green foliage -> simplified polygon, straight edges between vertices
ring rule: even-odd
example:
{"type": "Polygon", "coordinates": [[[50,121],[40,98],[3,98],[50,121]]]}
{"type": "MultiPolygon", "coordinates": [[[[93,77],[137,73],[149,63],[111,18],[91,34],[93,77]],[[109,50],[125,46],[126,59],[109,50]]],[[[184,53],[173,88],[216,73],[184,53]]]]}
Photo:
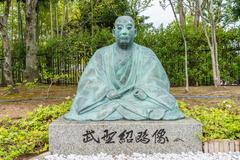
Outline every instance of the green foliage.
{"type": "Polygon", "coordinates": [[[79,1],[73,2],[77,5],[74,6],[78,9],[73,12],[75,13],[73,19],[68,23],[66,27],[67,31],[69,31],[68,33],[73,31],[78,32],[84,29],[84,30],[88,30],[90,33],[93,28],[95,35],[95,29],[98,27],[106,28],[111,27],[112,29],[115,19],[120,15],[124,15],[128,10],[128,1],[126,0],[103,0],[99,1],[95,0],[88,1],[90,0],[80,0],[82,1],[77,2],[79,1]]]}
{"type": "MultiPolygon", "coordinates": [[[[59,73],[61,74],[55,74],[49,71],[45,68],[43,68],[42,71],[42,79],[46,80],[50,80],[52,82],[49,84],[55,83],[60,80],[63,79],[67,80],[65,79],[70,79],[71,77],[67,74],[59,73]]],[[[28,83],[30,83],[29,81],[28,83]]]]}
{"type": "MultiPolygon", "coordinates": [[[[68,23],[69,27],[65,28],[64,38],[53,38],[41,41],[39,48],[39,55],[38,57],[42,82],[46,82],[51,83],[62,79],[66,82],[76,83],[81,73],[81,71],[73,69],[80,68],[79,64],[80,62],[85,66],[91,56],[97,49],[112,43],[115,39],[112,37],[111,28],[107,25],[94,25],[94,30],[93,35],[90,31],[88,26],[87,29],[80,28],[78,22],[76,26],[70,25],[79,18],[84,16],[79,14],[74,20],[68,23]],[[69,72],[75,72],[75,76],[68,75],[69,72]]],[[[150,48],[155,52],[162,63],[168,75],[172,86],[183,86],[185,83],[184,58],[184,46],[182,38],[177,26],[174,22],[165,28],[154,29],[142,22],[141,25],[137,26],[137,33],[136,42],[150,48]]],[[[188,53],[188,60],[189,82],[191,86],[202,85],[212,85],[212,72],[211,57],[208,45],[203,30],[201,23],[197,30],[193,25],[193,18],[187,17],[186,29],[187,33],[188,53]]],[[[217,31],[219,58],[219,64],[221,77],[221,81],[231,84],[235,82],[239,79],[240,61],[239,51],[235,51],[240,47],[236,45],[240,42],[240,36],[238,28],[233,28],[226,30],[222,27],[218,25],[217,31]]],[[[13,44],[13,63],[14,77],[15,82],[22,82],[21,75],[25,67],[25,60],[24,62],[25,51],[22,44],[19,42],[13,44]]],[[[101,8],[105,6],[105,4],[94,4],[101,8]]],[[[72,12],[79,11],[75,8],[72,12]]],[[[104,19],[100,17],[99,22],[104,19]]],[[[92,16],[88,14],[88,19],[92,16]]],[[[79,2],[73,2],[74,5],[79,2]]],[[[114,23],[112,19],[110,23],[114,23]]],[[[93,9],[97,12],[96,8],[93,9]]],[[[45,3],[50,3],[46,1],[45,3]]]]}
{"type": "MultiPolygon", "coordinates": [[[[84,31],[69,32],[64,38],[53,38],[46,41],[42,42],[39,48],[39,61],[42,81],[50,83],[52,80],[61,79],[69,82],[77,83],[77,79],[67,74],[73,70],[76,74],[75,77],[79,77],[81,75],[81,71],[75,69],[86,65],[91,56],[97,49],[110,44],[114,42],[114,39],[112,35],[111,28],[102,28],[95,26],[93,36],[88,30],[84,31]],[[82,66],[79,66],[80,61],[82,66]]],[[[158,57],[166,70],[172,86],[183,86],[185,83],[184,56],[184,45],[180,32],[175,22],[165,28],[161,27],[157,29],[150,28],[146,25],[142,25],[138,26],[136,42],[152,49],[158,57]]],[[[186,25],[188,49],[188,60],[189,82],[191,86],[202,85],[211,85],[213,81],[212,78],[212,64],[210,51],[203,30],[201,23],[197,30],[193,25],[193,18],[189,17],[188,16],[186,25]]],[[[218,25],[217,31],[219,58],[219,64],[222,81],[231,84],[239,79],[240,61],[239,51],[237,51],[238,47],[237,45],[240,40],[239,30],[235,28],[226,30],[218,25]]],[[[18,64],[24,64],[19,62],[18,64]]]]}
{"type": "Polygon", "coordinates": [[[17,84],[16,85],[16,86],[20,85],[24,85],[26,88],[31,89],[35,87],[36,87],[38,79],[34,79],[34,82],[29,82],[26,80],[23,81],[23,83],[17,84]]]}
{"type": "Polygon", "coordinates": [[[63,39],[56,39],[58,38],[51,39],[43,43],[40,48],[40,55],[46,54],[50,56],[52,55],[57,56],[65,57],[71,55],[75,55],[77,54],[83,56],[83,57],[90,52],[94,51],[99,48],[103,46],[107,45],[113,42],[114,40],[112,36],[111,29],[107,28],[97,28],[95,33],[92,35],[88,32],[83,31],[81,32],[72,34],[68,36],[63,39]]]}
{"type": "Polygon", "coordinates": [[[84,67],[87,63],[93,52],[94,52],[99,48],[108,44],[112,43],[114,39],[113,39],[111,31],[109,28],[103,29],[98,28],[100,29],[96,29],[96,32],[92,37],[89,32],[79,32],[81,33],[71,35],[63,39],[52,39],[43,43],[40,52],[39,57],[39,61],[41,68],[41,82],[46,81],[50,83],[56,82],[60,80],[71,82],[77,82],[75,78],[81,76],[81,67],[84,67]],[[73,72],[75,74],[68,74],[73,72]]]}
{"type": "Polygon", "coordinates": [[[240,1],[238,0],[234,0],[234,7],[232,8],[235,19],[236,20],[240,18],[240,1]]]}
{"type": "MultiPolygon", "coordinates": [[[[59,105],[41,106],[35,111],[31,113],[25,118],[17,120],[13,120],[9,118],[4,118],[0,119],[0,159],[3,158],[7,160],[13,159],[21,155],[32,154],[38,154],[47,150],[48,148],[48,127],[51,122],[61,116],[68,111],[71,105],[71,101],[67,101],[59,105]]],[[[201,137],[202,141],[206,141],[216,139],[240,139],[240,107],[235,104],[232,100],[225,100],[215,108],[210,108],[206,106],[195,106],[191,108],[187,107],[186,103],[180,101],[178,102],[181,110],[184,112],[187,117],[191,117],[199,121],[203,124],[203,134],[201,137]]]]}
{"type": "MultiPolygon", "coordinates": [[[[136,38],[136,40],[139,44],[144,45],[152,49],[157,55],[164,67],[168,75],[170,82],[172,86],[182,86],[185,84],[184,79],[185,79],[184,60],[184,43],[176,23],[173,23],[165,28],[161,28],[153,30],[141,30],[136,38]]],[[[193,23],[193,19],[188,17],[188,21],[186,27],[187,34],[188,54],[188,63],[189,81],[190,85],[194,86],[199,85],[212,85],[212,67],[211,56],[210,52],[204,32],[201,23],[198,29],[192,25],[193,23]]],[[[238,29],[233,28],[226,31],[222,27],[218,26],[217,29],[218,47],[219,54],[218,54],[221,77],[222,81],[226,82],[230,84],[239,79],[240,62],[240,58],[238,49],[238,45],[234,45],[240,43],[240,35],[238,29]]]]}
{"type": "Polygon", "coordinates": [[[13,120],[9,118],[0,119],[0,159],[3,158],[9,160],[17,157],[21,155],[39,153],[46,151],[48,148],[48,127],[51,122],[64,114],[69,108],[71,104],[71,101],[67,101],[59,105],[52,105],[45,107],[41,106],[40,105],[38,109],[31,113],[25,118],[18,120],[13,120]]]}
{"type": "Polygon", "coordinates": [[[238,0],[230,0],[226,1],[226,4],[224,16],[224,22],[226,23],[230,23],[230,24],[234,22],[237,22],[239,20],[240,16],[240,1],[238,0]]]}
{"type": "MultiPolygon", "coordinates": [[[[136,23],[137,33],[136,42],[150,48],[155,52],[162,63],[169,77],[172,86],[183,86],[185,82],[184,53],[184,44],[180,33],[176,23],[169,24],[166,28],[161,27],[154,29],[151,25],[145,23],[146,17],[138,15],[151,5],[152,0],[134,0],[130,1],[124,0],[107,0],[97,1],[81,0],[83,1],[72,0],[65,4],[64,1],[52,0],[52,14],[50,14],[50,1],[42,0],[38,4],[38,23],[37,27],[38,37],[38,50],[39,69],[43,82],[50,82],[62,79],[66,82],[71,82],[76,83],[81,73],[80,71],[76,71],[75,77],[68,75],[68,72],[75,72],[74,68],[81,68],[78,64],[80,60],[84,67],[93,53],[98,49],[114,42],[111,31],[114,22],[117,16],[127,13],[133,17],[136,23]],[[63,9],[68,8],[65,13],[65,20],[62,37],[60,37],[63,9]],[[53,36],[49,36],[51,31],[51,23],[53,28],[53,36]]],[[[186,30],[186,35],[188,47],[188,66],[189,82],[191,86],[202,85],[212,85],[212,68],[210,51],[203,30],[201,22],[197,29],[193,24],[193,17],[186,13],[186,30]]],[[[219,56],[218,54],[220,72],[222,81],[231,84],[239,79],[240,62],[239,49],[240,36],[238,27],[227,28],[221,23],[217,25],[217,37],[219,56]]],[[[13,1],[9,18],[9,32],[11,43],[13,59],[12,63],[14,82],[22,82],[22,75],[25,68],[25,47],[22,39],[25,29],[24,4],[21,0],[21,7],[18,13],[17,1],[13,1]],[[22,22],[22,32],[20,32],[20,25],[22,22]],[[19,12],[22,17],[20,22],[20,16],[19,12]]],[[[235,0],[226,1],[226,6],[221,16],[225,17],[229,14],[230,18],[234,17],[239,13],[239,2],[235,0]]],[[[214,8],[218,10],[223,5],[219,5],[217,0],[214,4],[214,8]]],[[[2,63],[3,54],[0,50],[0,66],[2,63]]],[[[3,6],[0,6],[0,10],[3,10],[3,6]]],[[[210,32],[210,27],[206,29],[210,32]]]]}
{"type": "Polygon", "coordinates": [[[235,104],[232,100],[224,100],[223,102],[219,104],[219,106],[215,108],[211,108],[204,106],[195,106],[191,108],[188,108],[184,102],[180,102],[180,109],[184,112],[187,117],[191,117],[199,121],[203,124],[203,134],[201,137],[202,141],[207,141],[217,139],[240,139],[240,107],[235,104]]]}
{"type": "Polygon", "coordinates": [[[227,110],[231,113],[236,115],[240,115],[240,108],[233,100],[229,99],[225,100],[223,102],[218,104],[218,107],[223,110],[227,110]]]}
{"type": "MultiPolygon", "coordinates": [[[[136,42],[152,49],[156,54],[162,63],[169,77],[172,86],[183,86],[185,77],[184,68],[184,46],[182,38],[176,23],[173,23],[166,28],[150,29],[149,26],[143,25],[138,27],[136,42]]],[[[54,55],[56,59],[60,54],[63,59],[63,57],[73,57],[76,55],[80,55],[84,60],[84,64],[87,63],[92,53],[97,49],[112,43],[114,40],[112,36],[110,28],[101,29],[97,27],[95,33],[93,36],[88,32],[81,32],[69,36],[64,39],[53,39],[43,44],[41,48],[41,53],[44,54],[49,53],[45,56],[48,57],[54,55]]],[[[212,85],[212,69],[210,52],[201,24],[197,30],[193,25],[192,27],[193,19],[188,17],[187,29],[188,53],[189,79],[190,85],[212,85]]],[[[229,84],[230,84],[239,79],[238,71],[240,70],[240,65],[239,67],[240,59],[239,52],[235,51],[236,46],[233,46],[233,44],[240,41],[240,37],[237,29],[230,29],[225,32],[223,28],[219,27],[217,29],[217,33],[219,48],[218,47],[219,55],[219,63],[221,75],[221,79],[229,84]]],[[[46,60],[42,62],[48,64],[47,60],[51,58],[46,58],[46,60]]],[[[51,68],[51,66],[46,66],[46,70],[51,68]]]]}

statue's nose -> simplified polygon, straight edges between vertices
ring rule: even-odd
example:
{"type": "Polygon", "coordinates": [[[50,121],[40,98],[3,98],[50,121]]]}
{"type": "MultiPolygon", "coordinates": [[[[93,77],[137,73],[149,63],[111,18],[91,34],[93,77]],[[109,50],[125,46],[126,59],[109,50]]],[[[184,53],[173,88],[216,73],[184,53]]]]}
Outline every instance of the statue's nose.
{"type": "Polygon", "coordinates": [[[124,28],[121,33],[123,35],[127,35],[128,34],[128,30],[125,28],[124,28]]]}

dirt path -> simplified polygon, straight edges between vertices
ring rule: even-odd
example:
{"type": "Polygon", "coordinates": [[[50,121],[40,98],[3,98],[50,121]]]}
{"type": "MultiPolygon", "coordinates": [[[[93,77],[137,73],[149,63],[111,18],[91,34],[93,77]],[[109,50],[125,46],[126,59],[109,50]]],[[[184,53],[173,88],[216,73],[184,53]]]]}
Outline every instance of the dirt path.
{"type": "Polygon", "coordinates": [[[9,116],[12,118],[20,118],[24,116],[29,112],[33,111],[35,109],[40,105],[46,106],[50,104],[58,104],[66,100],[64,99],[66,98],[73,97],[75,93],[76,89],[76,86],[52,86],[47,94],[48,89],[49,85],[38,85],[30,88],[28,87],[23,86],[17,87],[18,91],[18,93],[12,94],[6,94],[6,88],[0,88],[0,118],[5,116],[9,116]]]}
{"type": "Polygon", "coordinates": [[[189,106],[200,105],[204,105],[214,107],[219,103],[226,99],[230,99],[234,100],[240,107],[240,86],[222,86],[215,88],[217,87],[211,86],[202,86],[200,87],[190,87],[190,91],[187,93],[185,93],[185,88],[183,87],[179,87],[171,88],[171,93],[175,96],[180,98],[178,98],[176,99],[186,102],[189,106]]]}

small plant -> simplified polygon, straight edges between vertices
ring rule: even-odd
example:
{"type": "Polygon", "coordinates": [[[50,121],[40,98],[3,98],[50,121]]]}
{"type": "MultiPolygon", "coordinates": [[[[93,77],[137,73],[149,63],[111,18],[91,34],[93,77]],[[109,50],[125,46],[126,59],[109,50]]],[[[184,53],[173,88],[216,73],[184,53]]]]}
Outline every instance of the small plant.
{"type": "Polygon", "coordinates": [[[24,80],[22,84],[26,87],[26,88],[31,89],[35,87],[36,87],[36,85],[38,81],[38,79],[34,79],[34,81],[33,82],[29,82],[26,80],[24,80]]]}
{"type": "Polygon", "coordinates": [[[49,96],[49,92],[53,84],[62,79],[65,80],[63,79],[67,80],[65,79],[71,79],[72,77],[67,74],[59,73],[60,74],[55,74],[49,71],[47,71],[46,67],[47,66],[43,67],[42,74],[42,78],[45,80],[50,80],[50,82],[49,86],[47,90],[47,99],[49,96]]]}
{"type": "MultiPolygon", "coordinates": [[[[13,120],[9,118],[4,118],[0,119],[0,159],[2,158],[8,160],[16,158],[21,155],[41,153],[48,149],[48,127],[51,122],[61,116],[70,109],[72,101],[68,100],[60,105],[41,106],[33,112],[29,113],[27,117],[19,120],[13,120]]],[[[212,140],[217,139],[240,139],[240,114],[231,109],[236,108],[240,109],[232,100],[226,100],[219,104],[218,108],[209,108],[206,106],[195,106],[191,108],[187,107],[186,102],[178,101],[180,108],[185,114],[187,117],[191,117],[199,121],[203,124],[203,134],[200,138],[204,141],[212,140]]]]}
{"type": "Polygon", "coordinates": [[[240,106],[236,106],[238,105],[233,101],[234,100],[228,99],[226,100],[225,100],[218,104],[218,107],[224,110],[227,110],[233,113],[233,114],[237,114],[240,115],[240,106]]]}
{"type": "Polygon", "coordinates": [[[29,113],[27,117],[19,120],[11,120],[10,118],[6,118],[0,119],[0,159],[2,158],[8,160],[13,159],[21,155],[28,154],[40,153],[46,151],[48,148],[48,127],[51,122],[61,116],[66,112],[67,112],[71,104],[70,100],[58,105],[52,105],[44,107],[39,105],[39,108],[33,112],[29,113]]]}
{"type": "Polygon", "coordinates": [[[203,140],[201,141],[207,141],[217,139],[240,139],[240,120],[239,107],[231,100],[226,100],[219,104],[219,107],[215,108],[210,108],[206,106],[195,106],[191,108],[188,108],[186,104],[183,102],[179,102],[180,106],[180,109],[184,112],[187,117],[191,117],[199,121],[203,124],[203,134],[200,138],[203,140]]]}

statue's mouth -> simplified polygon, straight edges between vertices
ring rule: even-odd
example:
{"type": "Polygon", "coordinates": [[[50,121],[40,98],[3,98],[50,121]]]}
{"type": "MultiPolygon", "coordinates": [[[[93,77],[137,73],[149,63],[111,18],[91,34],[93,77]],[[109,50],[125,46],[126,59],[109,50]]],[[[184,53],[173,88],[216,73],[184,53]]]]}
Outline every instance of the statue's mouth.
{"type": "Polygon", "coordinates": [[[124,40],[128,40],[130,38],[127,36],[122,36],[120,37],[119,38],[119,39],[124,40]]]}
{"type": "Polygon", "coordinates": [[[119,38],[120,41],[124,42],[128,42],[129,40],[129,38],[127,37],[123,37],[125,38],[119,38]]]}

